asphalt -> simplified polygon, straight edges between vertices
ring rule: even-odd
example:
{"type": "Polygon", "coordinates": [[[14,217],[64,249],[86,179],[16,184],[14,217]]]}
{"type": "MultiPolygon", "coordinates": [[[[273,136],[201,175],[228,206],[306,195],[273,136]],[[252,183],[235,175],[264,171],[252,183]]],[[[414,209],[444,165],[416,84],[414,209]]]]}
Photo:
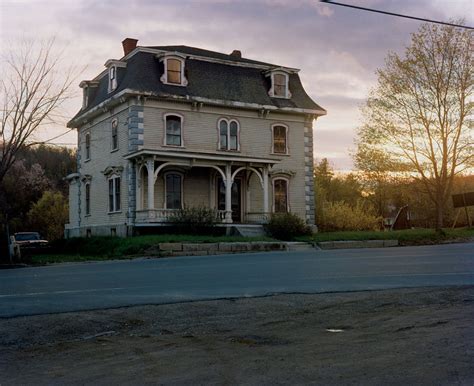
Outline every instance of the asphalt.
{"type": "Polygon", "coordinates": [[[369,249],[335,250],[324,251],[318,250],[167,258],[68,264],[0,271],[0,317],[7,317],[122,307],[134,305],[171,303],[210,299],[262,296],[278,293],[312,293],[337,292],[430,286],[474,285],[474,243],[428,246],[369,249]]]}

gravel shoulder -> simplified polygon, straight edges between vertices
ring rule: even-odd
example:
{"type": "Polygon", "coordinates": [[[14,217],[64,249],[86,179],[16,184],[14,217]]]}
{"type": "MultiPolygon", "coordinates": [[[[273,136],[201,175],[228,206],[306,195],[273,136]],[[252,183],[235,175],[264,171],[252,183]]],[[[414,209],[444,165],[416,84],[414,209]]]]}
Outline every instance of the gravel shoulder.
{"type": "Polygon", "coordinates": [[[116,309],[0,319],[0,385],[33,384],[268,384],[446,384],[473,385],[474,378],[474,286],[462,287],[403,289],[346,293],[282,295],[263,297],[122,308],[116,309]]]}

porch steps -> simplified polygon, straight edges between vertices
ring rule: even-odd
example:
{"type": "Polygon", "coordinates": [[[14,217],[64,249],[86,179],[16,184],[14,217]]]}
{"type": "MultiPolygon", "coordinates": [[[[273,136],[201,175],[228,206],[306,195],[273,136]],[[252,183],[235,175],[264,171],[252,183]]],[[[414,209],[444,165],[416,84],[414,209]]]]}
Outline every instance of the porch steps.
{"type": "Polygon", "coordinates": [[[266,236],[265,230],[264,229],[262,225],[234,225],[233,228],[233,233],[244,237],[255,237],[266,236]]]}

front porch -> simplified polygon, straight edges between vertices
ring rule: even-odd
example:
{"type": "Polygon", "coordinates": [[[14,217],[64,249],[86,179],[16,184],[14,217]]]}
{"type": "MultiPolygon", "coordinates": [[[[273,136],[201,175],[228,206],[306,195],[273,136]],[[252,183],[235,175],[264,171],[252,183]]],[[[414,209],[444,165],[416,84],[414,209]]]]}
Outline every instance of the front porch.
{"type": "Polygon", "coordinates": [[[240,155],[193,153],[181,151],[152,151],[142,150],[126,157],[135,163],[135,226],[168,225],[173,217],[181,208],[204,207],[214,210],[216,222],[223,224],[264,224],[269,220],[270,212],[269,169],[280,160],[240,156],[240,155]]]}

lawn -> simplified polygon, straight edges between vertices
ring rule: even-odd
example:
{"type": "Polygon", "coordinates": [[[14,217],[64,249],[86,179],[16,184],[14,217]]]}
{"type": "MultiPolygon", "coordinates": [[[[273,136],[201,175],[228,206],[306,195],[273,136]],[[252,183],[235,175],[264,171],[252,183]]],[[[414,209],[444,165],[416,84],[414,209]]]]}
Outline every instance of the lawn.
{"type": "Polygon", "coordinates": [[[350,240],[369,240],[392,239],[398,240],[401,245],[417,245],[436,244],[444,242],[467,240],[474,238],[474,228],[456,228],[458,229],[445,228],[441,234],[432,229],[414,229],[395,231],[355,231],[333,232],[321,232],[309,237],[299,239],[302,241],[314,241],[316,242],[350,240]]]}
{"type": "Polygon", "coordinates": [[[265,241],[276,241],[269,237],[250,237],[228,236],[207,236],[185,235],[168,235],[149,235],[124,238],[116,237],[107,237],[75,238],[64,240],[59,240],[51,244],[51,250],[45,253],[35,255],[30,257],[33,264],[44,264],[62,262],[75,262],[95,260],[122,259],[126,259],[132,257],[150,255],[150,251],[160,243],[182,242],[197,243],[238,242],[265,241]]]}
{"type": "MultiPolygon", "coordinates": [[[[60,240],[52,244],[51,252],[37,255],[31,257],[31,262],[38,265],[63,262],[99,261],[113,259],[126,259],[139,256],[156,255],[156,247],[158,243],[179,242],[201,243],[230,242],[276,241],[269,237],[208,236],[184,235],[148,235],[125,238],[109,237],[76,238],[65,240],[60,240]]],[[[317,242],[346,240],[363,240],[394,239],[398,240],[400,245],[423,245],[474,239],[474,228],[460,228],[456,229],[444,229],[442,233],[438,233],[431,229],[416,229],[397,231],[357,231],[335,232],[321,232],[309,237],[302,237],[297,241],[317,242]]]]}

